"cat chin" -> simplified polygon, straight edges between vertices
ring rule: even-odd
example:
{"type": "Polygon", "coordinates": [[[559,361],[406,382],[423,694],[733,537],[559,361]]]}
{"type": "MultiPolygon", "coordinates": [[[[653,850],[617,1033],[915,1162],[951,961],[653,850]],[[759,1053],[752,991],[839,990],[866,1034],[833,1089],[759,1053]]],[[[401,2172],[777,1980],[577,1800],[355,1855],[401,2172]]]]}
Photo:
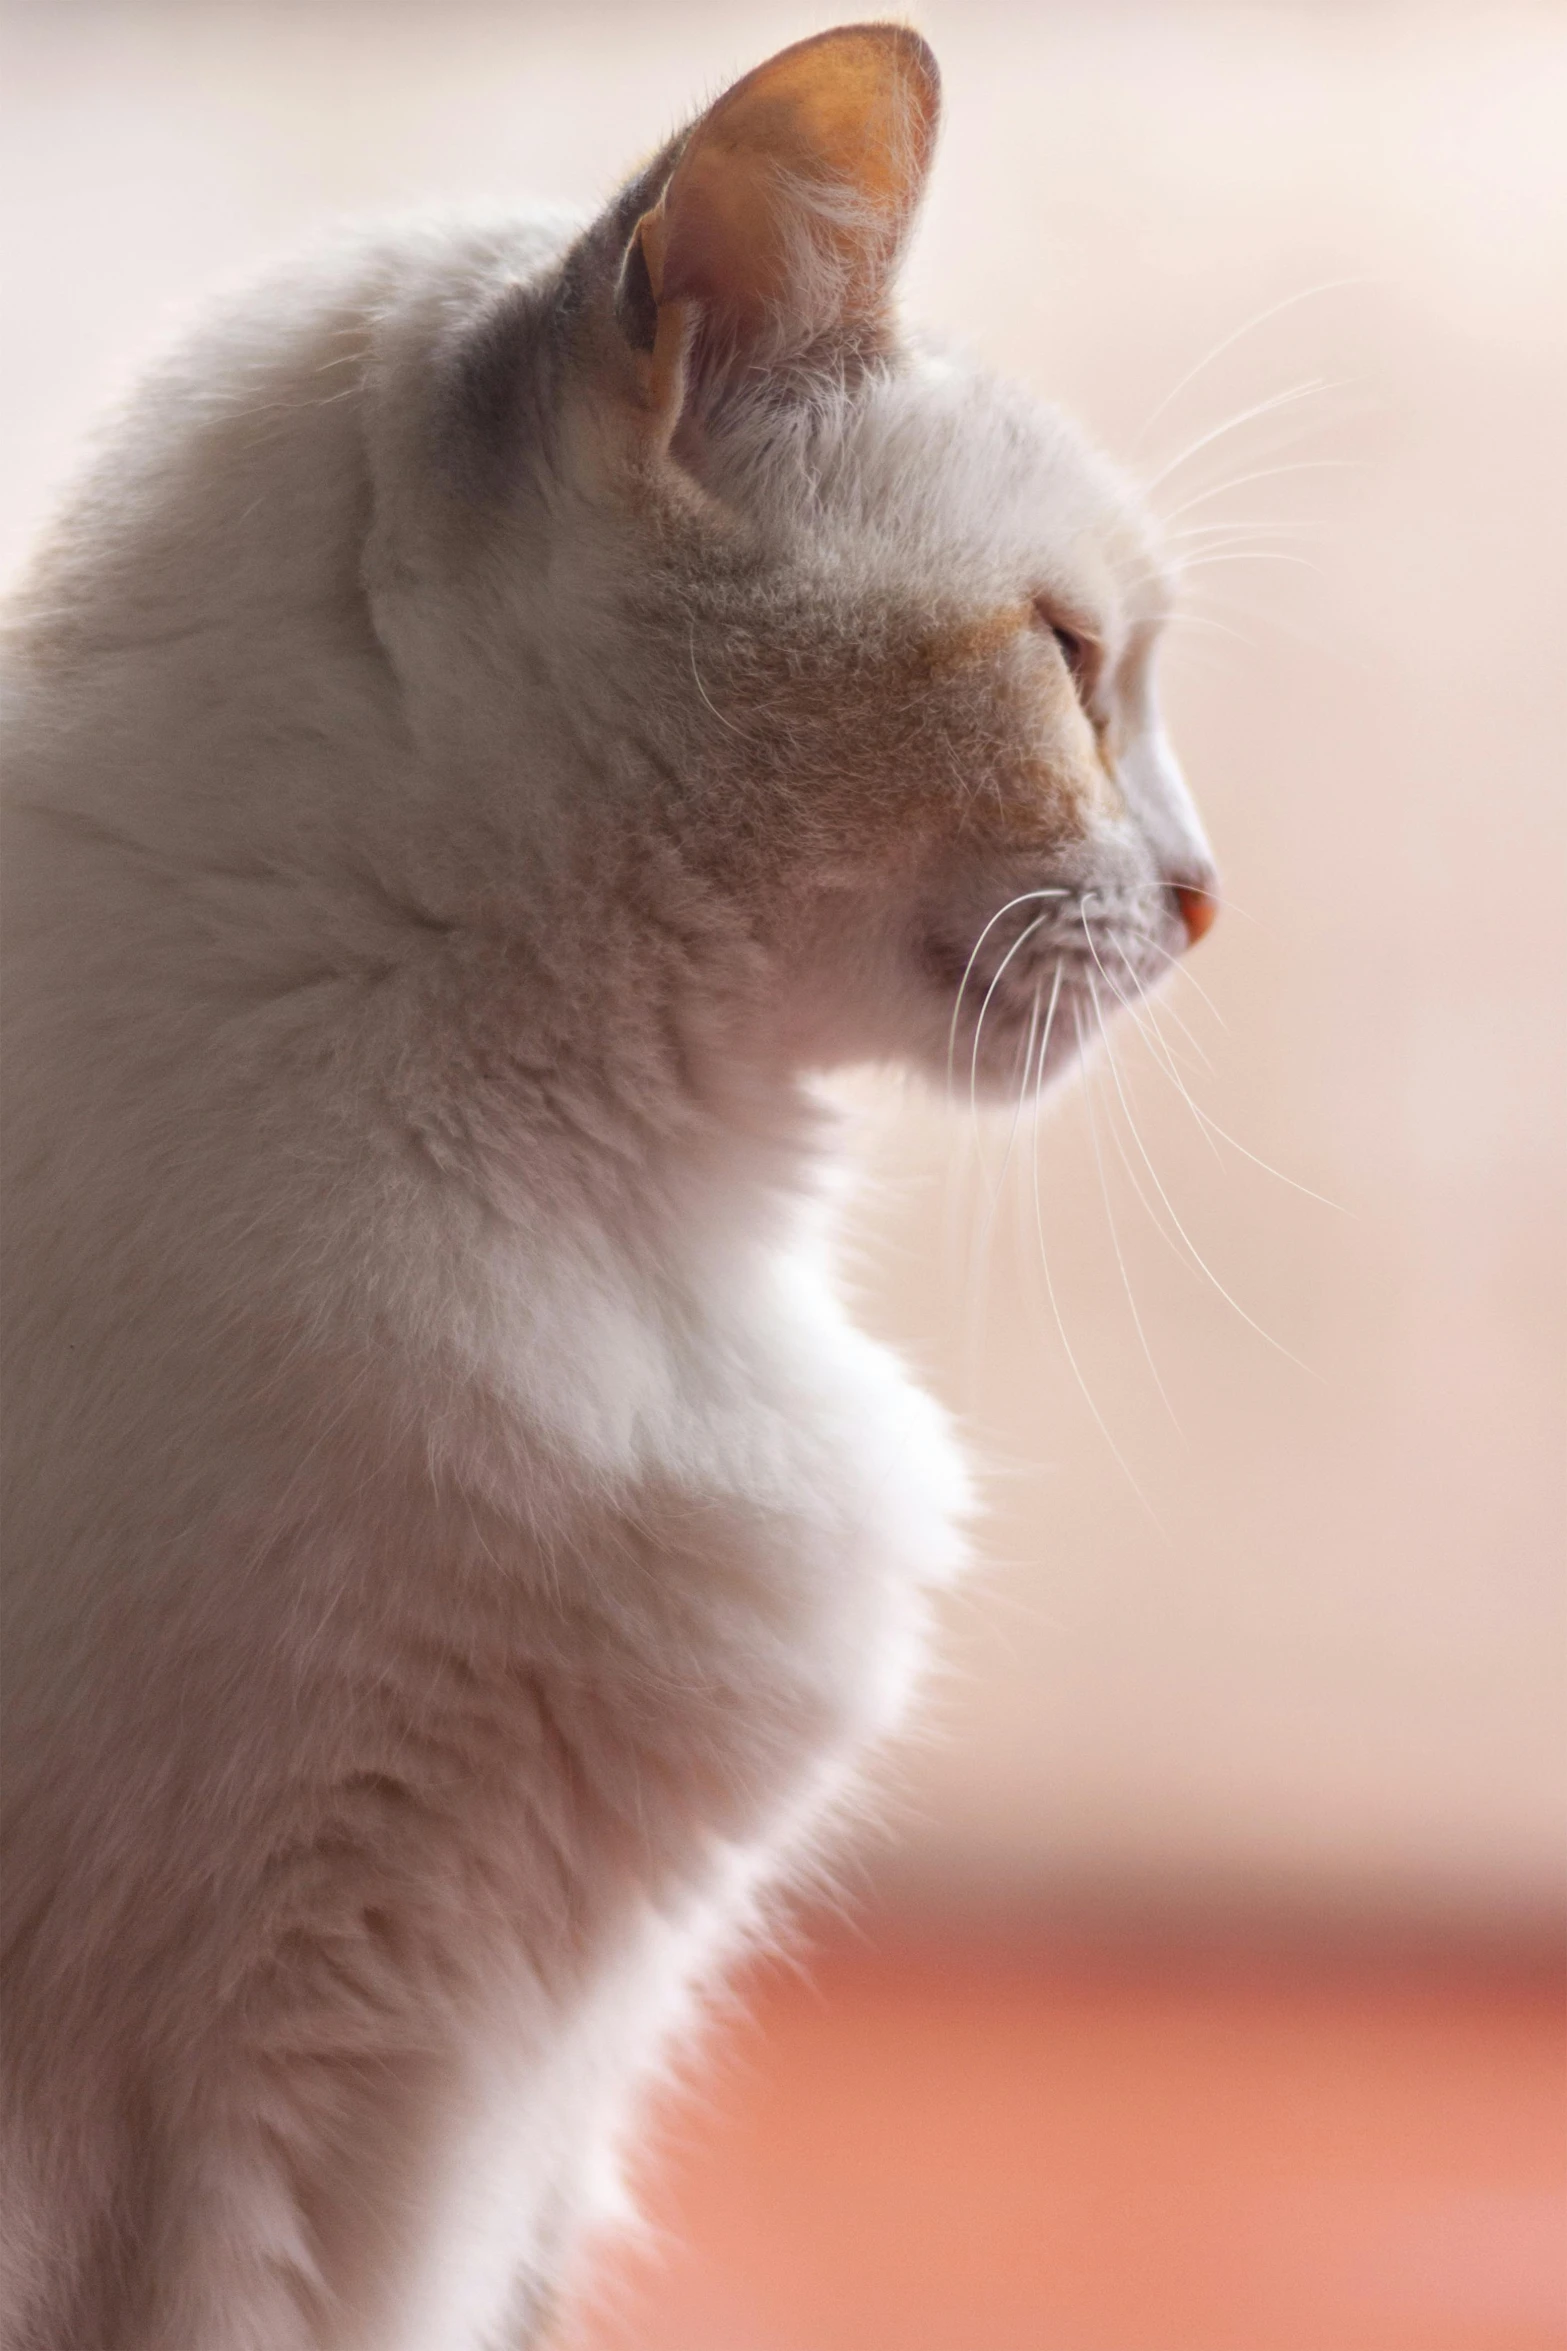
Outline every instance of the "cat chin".
{"type": "Polygon", "coordinates": [[[1047,983],[1037,1007],[1031,995],[1027,1000],[992,1001],[977,1035],[974,1024],[959,1032],[948,1079],[948,1056],[943,1049],[941,1075],[951,1094],[988,1106],[1011,1106],[1054,1090],[1076,1072],[1091,1041],[1097,1040],[1098,1026],[1087,990],[1075,979],[1064,983],[1055,996],[1055,1016],[1047,1033],[1044,1022],[1054,983],[1047,983]]]}
{"type": "Polygon", "coordinates": [[[944,1020],[938,1044],[928,1040],[920,1060],[948,1094],[984,1104],[1009,1106],[1050,1091],[1072,1075],[1101,1045],[1111,1022],[1130,1015],[1173,965],[1174,948],[1140,927],[1123,937],[1110,932],[1087,954],[1076,944],[1032,958],[1026,971],[1004,953],[995,959],[998,969],[981,971],[977,963],[954,992],[949,988],[943,995],[944,1020]]]}

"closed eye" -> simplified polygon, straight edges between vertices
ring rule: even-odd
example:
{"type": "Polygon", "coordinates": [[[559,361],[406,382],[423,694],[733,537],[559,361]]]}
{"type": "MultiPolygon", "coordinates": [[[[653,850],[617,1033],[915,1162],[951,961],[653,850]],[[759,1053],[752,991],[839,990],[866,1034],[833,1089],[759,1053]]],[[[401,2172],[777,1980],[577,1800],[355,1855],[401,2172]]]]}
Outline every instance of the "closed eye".
{"type": "Polygon", "coordinates": [[[1085,632],[1056,617],[1045,604],[1036,601],[1035,610],[1038,623],[1052,635],[1085,710],[1090,710],[1102,667],[1102,649],[1096,640],[1085,632]]]}

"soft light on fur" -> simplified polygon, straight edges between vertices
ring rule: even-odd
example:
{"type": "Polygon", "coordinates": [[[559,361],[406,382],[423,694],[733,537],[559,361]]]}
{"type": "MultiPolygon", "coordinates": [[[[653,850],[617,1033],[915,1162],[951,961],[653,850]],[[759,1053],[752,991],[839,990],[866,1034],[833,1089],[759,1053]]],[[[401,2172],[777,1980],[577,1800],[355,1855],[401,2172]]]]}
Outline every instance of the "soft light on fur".
{"type": "Polygon", "coordinates": [[[645,170],[601,220],[419,221],[337,247],[237,302],[146,384],[40,561],[13,616],[8,794],[9,1522],[4,2333],[11,2351],[467,2351],[535,2342],[578,2240],[617,2210],[616,2148],[643,2078],[906,1699],[929,1591],[961,1564],[964,1476],[938,1411],[840,1308],[831,1263],[832,1126],[809,1081],[832,1064],[888,1056],[1004,1091],[1064,1065],[1098,964],[1130,991],[1162,970],[1213,878],[1152,701],[1163,575],[1130,492],[1058,416],[895,328],[890,293],[933,143],[936,69],[914,34],[875,26],[825,35],[760,68],[645,170]]]}

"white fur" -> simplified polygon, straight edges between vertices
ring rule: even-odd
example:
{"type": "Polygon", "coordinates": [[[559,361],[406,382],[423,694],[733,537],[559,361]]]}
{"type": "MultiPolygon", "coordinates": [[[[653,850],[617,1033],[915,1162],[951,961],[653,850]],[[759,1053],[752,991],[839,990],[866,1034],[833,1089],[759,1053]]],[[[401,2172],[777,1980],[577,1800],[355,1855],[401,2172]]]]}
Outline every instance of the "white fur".
{"type": "MultiPolygon", "coordinates": [[[[834,1132],[808,1081],[827,1062],[892,1051],[939,1068],[953,1002],[913,951],[929,930],[966,947],[1011,892],[1062,877],[1121,921],[1125,959],[1176,934],[1135,911],[1202,847],[1135,718],[1145,811],[1063,791],[1047,840],[1004,782],[1035,736],[1070,783],[1090,738],[1048,636],[1018,638],[972,671],[905,657],[910,613],[939,626],[1064,582],[1115,642],[1128,712],[1146,704],[1145,548],[1124,492],[1058,421],[937,357],[802,383],[792,404],[716,410],[698,456],[624,459],[625,415],[585,341],[530,328],[547,427],[490,428],[451,410],[449,356],[512,288],[548,286],[570,232],[527,222],[413,226],[344,249],[246,298],[162,371],[122,422],[19,608],[10,760],[10,1682],[6,2342],[21,2351],[471,2351],[531,2340],[577,2240],[617,2209],[616,2147],[639,2084],[902,1705],[921,1650],[924,1594],[960,1564],[964,1479],[939,1411],[844,1317],[831,1269],[834,1132]]],[[[1015,1082],[1021,1028],[1002,997],[992,1081],[1015,1082]]],[[[1063,920],[1035,952],[1075,953],[1063,920]]]]}

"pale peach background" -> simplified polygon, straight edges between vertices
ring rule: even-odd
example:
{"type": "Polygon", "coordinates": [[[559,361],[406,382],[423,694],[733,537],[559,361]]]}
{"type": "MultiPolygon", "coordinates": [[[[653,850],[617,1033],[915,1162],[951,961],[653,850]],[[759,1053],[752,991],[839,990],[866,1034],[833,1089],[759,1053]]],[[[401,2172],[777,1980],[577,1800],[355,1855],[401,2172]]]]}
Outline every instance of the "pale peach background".
{"type": "MultiPolygon", "coordinates": [[[[1246,1147],[1342,1205],[1330,1212],[1203,1135],[1135,1036],[1118,1045],[1151,1161],[1194,1242],[1241,1306],[1312,1370],[1287,1362],[1155,1235],[1116,1156],[1114,1083],[1100,1074],[1097,1130],[1131,1289],[1183,1433],[1173,1431],[1136,1340],[1080,1098],[1044,1132],[1040,1215],[1070,1345],[1144,1505],[1080,1395],[1040,1281],[1026,1128],[988,1216],[1008,1124],[865,1085],[872,1182],[852,1253],[869,1320],[898,1339],[969,1421],[990,1476],[984,1578],[955,1603],[933,1734],[898,1765],[897,1844],[873,1843],[866,1866],[909,1895],[1046,1905],[1082,1895],[1368,1905],[1536,1922],[1559,1905],[1564,1847],[1560,1235],[1567,378],[1567,18],[1544,7],[1027,7],[939,0],[915,13],[942,56],[950,122],[909,290],[914,308],[1062,399],[1149,473],[1234,412],[1311,381],[1328,385],[1224,435],[1163,485],[1167,508],[1241,473],[1312,464],[1195,506],[1184,519],[1262,521],[1270,560],[1206,567],[1168,663],[1171,710],[1237,905],[1199,955],[1164,1024],[1201,1105],[1246,1147]],[[1146,415],[1203,354],[1258,313],[1297,297],[1215,359],[1136,442],[1146,415]]],[[[38,5],[6,13],[5,232],[9,314],[0,463],[0,556],[9,568],[45,514],[94,410],[201,291],[333,215],[473,191],[595,199],[705,91],[832,14],[790,7],[38,5]]]]}

